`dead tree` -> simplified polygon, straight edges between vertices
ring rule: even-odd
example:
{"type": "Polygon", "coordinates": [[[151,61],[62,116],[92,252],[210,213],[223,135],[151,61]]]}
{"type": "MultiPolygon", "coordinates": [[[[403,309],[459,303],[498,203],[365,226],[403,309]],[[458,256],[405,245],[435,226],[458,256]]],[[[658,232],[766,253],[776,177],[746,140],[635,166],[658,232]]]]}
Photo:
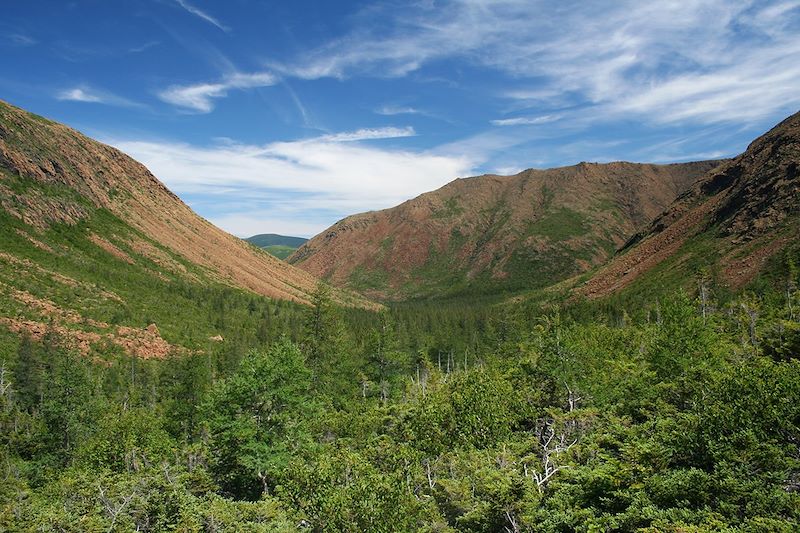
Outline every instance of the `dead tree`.
{"type": "Polygon", "coordinates": [[[579,403],[584,399],[576,394],[578,393],[572,389],[565,380],[565,386],[567,390],[568,396],[567,400],[568,402],[568,406],[569,412],[573,412],[577,407],[579,403]]]}
{"type": "Polygon", "coordinates": [[[121,496],[120,498],[112,500],[106,495],[106,491],[102,485],[98,486],[100,500],[106,513],[111,521],[108,530],[109,533],[113,531],[119,517],[137,494],[140,487],[136,486],[130,494],[121,496]]]}
{"type": "Polygon", "coordinates": [[[9,390],[11,386],[11,382],[8,378],[7,374],[7,370],[4,363],[0,368],[0,397],[5,397],[9,394],[9,390]]]}
{"type": "Polygon", "coordinates": [[[577,439],[570,440],[567,432],[557,433],[554,419],[546,418],[537,420],[537,431],[539,443],[538,455],[540,467],[529,470],[527,462],[523,462],[525,476],[531,478],[537,485],[538,490],[542,492],[552,477],[566,466],[557,464],[559,456],[567,451],[577,443],[577,439]]]}
{"type": "Polygon", "coordinates": [[[426,475],[429,489],[431,490],[435,487],[436,483],[436,477],[431,468],[430,459],[425,459],[424,463],[425,465],[426,475]]]}
{"type": "Polygon", "coordinates": [[[515,513],[511,510],[505,510],[505,515],[508,525],[504,526],[505,533],[520,533],[521,529],[517,518],[515,513]]]}
{"type": "Polygon", "coordinates": [[[708,275],[701,275],[698,281],[698,285],[699,298],[701,306],[701,312],[704,322],[706,321],[707,317],[711,310],[710,305],[710,281],[708,275]]]}
{"type": "Polygon", "coordinates": [[[758,316],[758,309],[755,301],[740,302],[740,307],[747,319],[747,325],[746,323],[750,343],[754,351],[757,351],[758,345],[757,331],[756,328],[758,316]]]}

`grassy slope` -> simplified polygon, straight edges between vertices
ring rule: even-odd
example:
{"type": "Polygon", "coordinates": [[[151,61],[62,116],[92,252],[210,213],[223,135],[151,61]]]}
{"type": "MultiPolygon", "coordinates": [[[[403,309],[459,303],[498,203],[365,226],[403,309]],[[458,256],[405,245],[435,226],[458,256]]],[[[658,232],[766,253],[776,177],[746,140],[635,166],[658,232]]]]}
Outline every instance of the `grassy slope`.
{"type": "Polygon", "coordinates": [[[294,252],[298,248],[284,245],[268,245],[261,248],[279,259],[284,260],[294,252]]]}
{"type": "Polygon", "coordinates": [[[48,199],[78,203],[90,212],[90,216],[74,225],[54,224],[45,230],[37,230],[0,209],[0,317],[45,323],[53,322],[70,330],[103,333],[124,326],[141,329],[154,322],[158,326],[161,336],[170,343],[194,350],[209,348],[210,337],[221,333],[225,336],[246,328],[256,331],[267,314],[270,321],[280,309],[293,310],[283,315],[298,315],[300,306],[284,302],[278,302],[214,281],[204,268],[193,264],[133,228],[105,209],[95,208],[69,188],[61,185],[44,185],[4,172],[0,176],[0,183],[16,192],[30,191],[31,186],[48,199]],[[51,301],[59,310],[54,315],[20,301],[13,296],[14,291],[25,291],[40,301],[51,301]],[[152,258],[133,249],[129,243],[144,241],[174,263],[157,262],[152,258]],[[128,257],[131,262],[115,256],[92,241],[93,234],[112,243],[128,257]],[[57,315],[66,312],[78,313],[82,320],[63,320],[57,315]],[[90,325],[89,320],[108,323],[111,328],[101,328],[90,325]]]}

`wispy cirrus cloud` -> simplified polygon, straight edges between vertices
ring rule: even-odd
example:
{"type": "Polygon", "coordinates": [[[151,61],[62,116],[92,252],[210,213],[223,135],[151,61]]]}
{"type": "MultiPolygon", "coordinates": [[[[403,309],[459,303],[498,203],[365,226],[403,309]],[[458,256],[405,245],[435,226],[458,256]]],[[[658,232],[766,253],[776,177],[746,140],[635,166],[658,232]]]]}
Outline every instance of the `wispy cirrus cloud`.
{"type": "Polygon", "coordinates": [[[539,111],[558,110],[565,105],[597,108],[595,118],[626,117],[658,122],[708,123],[753,120],[796,109],[800,98],[800,2],[796,0],[695,0],[644,3],[637,0],[608,0],[588,3],[577,0],[566,0],[555,6],[547,0],[451,0],[435,4],[419,3],[412,7],[370,7],[363,23],[348,34],[276,68],[289,75],[307,79],[356,76],[403,77],[438,61],[456,59],[509,76],[518,88],[504,94],[539,111]],[[375,30],[365,23],[377,8],[388,22],[375,30]]]}
{"type": "Polygon", "coordinates": [[[558,115],[543,115],[545,116],[523,117],[518,117],[502,119],[495,119],[490,121],[491,124],[497,126],[514,126],[533,125],[544,124],[556,121],[562,118],[558,115]]]}
{"type": "Polygon", "coordinates": [[[200,113],[208,113],[214,110],[214,100],[225,97],[232,90],[241,90],[271,86],[275,85],[279,81],[277,77],[268,72],[244,73],[238,72],[227,76],[219,81],[185,85],[173,85],[158,93],[158,97],[165,102],[200,113]]]}
{"type": "Polygon", "coordinates": [[[229,32],[230,28],[222,24],[219,20],[186,1],[187,0],[175,0],[176,3],[187,12],[200,18],[210,23],[225,32],[229,32]]]}
{"type": "Polygon", "coordinates": [[[5,34],[5,39],[12,45],[16,47],[27,47],[37,45],[38,41],[32,37],[26,34],[22,33],[11,33],[6,35],[5,34]]]}
{"type": "Polygon", "coordinates": [[[160,41],[149,41],[137,46],[134,46],[128,49],[128,53],[140,53],[152,48],[161,44],[160,41]]]}
{"type": "Polygon", "coordinates": [[[103,90],[97,89],[84,84],[61,90],[54,95],[56,99],[62,101],[68,101],[86,103],[102,104],[120,107],[145,107],[139,103],[103,90]]]}
{"type": "Polygon", "coordinates": [[[405,127],[401,128],[393,127],[384,127],[382,128],[365,128],[350,132],[343,132],[321,136],[318,140],[325,142],[351,142],[367,140],[385,139],[394,138],[411,137],[417,135],[413,127],[405,127]]]}
{"type": "Polygon", "coordinates": [[[409,115],[420,114],[424,114],[424,112],[416,108],[409,106],[401,106],[385,105],[377,109],[375,109],[375,113],[380,115],[387,116],[391,116],[409,114],[409,115]]]}

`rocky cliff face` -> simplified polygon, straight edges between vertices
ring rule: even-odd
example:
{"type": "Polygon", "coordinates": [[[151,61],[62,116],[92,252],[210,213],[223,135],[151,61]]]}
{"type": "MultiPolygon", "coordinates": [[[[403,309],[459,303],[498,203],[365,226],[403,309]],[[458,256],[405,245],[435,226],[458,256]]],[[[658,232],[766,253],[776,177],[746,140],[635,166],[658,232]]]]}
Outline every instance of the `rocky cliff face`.
{"type": "Polygon", "coordinates": [[[420,196],[391,209],[349,216],[309,241],[288,259],[295,265],[340,286],[355,289],[373,297],[395,299],[475,291],[492,291],[545,286],[608,261],[618,247],[644,226],[699,177],[720,164],[716,161],[669,165],[652,165],[621,162],[606,164],[582,163],[574,166],[544,170],[528,170],[513,176],[488,175],[456,180],[438,190],[420,196]]]}
{"type": "MultiPolygon", "coordinates": [[[[800,112],[790,117],[753,142],[744,153],[707,174],[683,194],[645,229],[629,241],[622,253],[577,290],[590,298],[604,296],[623,288],[648,275],[657,267],[667,265],[680,271],[690,260],[714,271],[720,281],[734,288],[740,287],[753,279],[763,268],[769,258],[787,246],[797,243],[800,208],[800,112]],[[696,257],[701,244],[703,257],[696,257]]],[[[683,272],[691,279],[692,272],[683,272]]]]}

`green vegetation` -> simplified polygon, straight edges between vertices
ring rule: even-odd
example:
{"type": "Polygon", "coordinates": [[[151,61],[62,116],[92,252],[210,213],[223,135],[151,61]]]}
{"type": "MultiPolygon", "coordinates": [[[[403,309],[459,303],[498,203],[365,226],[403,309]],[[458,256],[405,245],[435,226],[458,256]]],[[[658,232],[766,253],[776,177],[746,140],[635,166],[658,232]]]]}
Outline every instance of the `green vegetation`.
{"type": "Polygon", "coordinates": [[[262,248],[269,253],[279,259],[284,260],[292,254],[297,248],[289,246],[283,245],[271,245],[267,246],[263,246],[262,248]]]}
{"type": "Polygon", "coordinates": [[[368,293],[372,289],[376,289],[384,287],[388,281],[388,276],[386,272],[377,269],[369,270],[362,266],[360,266],[353,270],[349,277],[349,284],[357,291],[368,293]]]}
{"type": "Polygon", "coordinates": [[[294,251],[305,243],[308,239],[296,237],[292,237],[273,234],[260,234],[244,239],[255,246],[263,249],[278,259],[284,260],[290,256],[294,251]]]}
{"type": "Polygon", "coordinates": [[[201,304],[208,294],[196,293],[192,313],[201,322],[210,319],[235,339],[239,319],[252,314],[271,323],[265,335],[241,333],[235,343],[163,360],[142,360],[107,352],[102,364],[74,353],[54,331],[41,340],[0,333],[0,459],[5,477],[0,492],[0,530],[204,531],[221,530],[270,531],[525,531],[795,531],[800,525],[800,363],[800,298],[796,251],[774,264],[772,277],[758,283],[758,293],[692,299],[683,292],[616,305],[574,305],[548,310],[528,302],[497,304],[488,300],[409,303],[378,313],[337,308],[321,285],[310,308],[283,306],[231,291],[205,311],[201,304]],[[294,320],[275,321],[266,310],[290,313],[294,320]]]}
{"type": "MultiPolygon", "coordinates": [[[[458,229],[452,231],[449,251],[431,250],[429,263],[413,274],[437,279],[440,298],[395,304],[379,312],[337,307],[328,286],[320,283],[308,307],[270,300],[227,285],[58,183],[38,187],[7,173],[0,178],[5,203],[0,211],[0,406],[0,531],[179,532],[253,531],[274,532],[496,532],[637,531],[641,532],[798,531],[800,524],[800,247],[796,242],[770,260],[764,274],[740,292],[715,283],[719,273],[705,267],[725,253],[705,233],[688,240],[675,255],[619,294],[598,302],[575,301],[551,288],[509,301],[486,276],[465,282],[452,258],[466,240],[458,229]],[[136,358],[104,335],[121,327],[143,332],[151,324],[175,349],[161,358],[136,358]],[[39,229],[9,212],[36,210],[25,199],[52,201],[50,214],[73,213],[73,220],[50,220],[39,229]],[[75,341],[77,333],[90,336],[88,347],[75,341]]],[[[567,238],[589,222],[562,208],[533,223],[533,234],[567,238]]],[[[521,278],[539,276],[543,288],[550,272],[531,255],[503,265],[521,278]]],[[[593,251],[577,247],[549,251],[549,264],[563,271],[593,251]]],[[[503,203],[481,213],[490,228],[483,245],[509,220],[503,203]]],[[[365,289],[386,281],[358,272],[352,281],[365,289]]],[[[446,208],[458,215],[455,201],[446,208]]]]}
{"type": "Polygon", "coordinates": [[[536,235],[545,237],[555,241],[564,241],[583,234],[587,231],[587,217],[578,212],[565,207],[559,207],[559,208],[547,211],[541,217],[530,222],[526,230],[526,235],[536,235]]]}
{"type": "Polygon", "coordinates": [[[445,219],[455,217],[463,213],[465,209],[459,205],[459,198],[456,196],[447,199],[442,207],[432,213],[431,217],[434,219],[445,219]]]}

